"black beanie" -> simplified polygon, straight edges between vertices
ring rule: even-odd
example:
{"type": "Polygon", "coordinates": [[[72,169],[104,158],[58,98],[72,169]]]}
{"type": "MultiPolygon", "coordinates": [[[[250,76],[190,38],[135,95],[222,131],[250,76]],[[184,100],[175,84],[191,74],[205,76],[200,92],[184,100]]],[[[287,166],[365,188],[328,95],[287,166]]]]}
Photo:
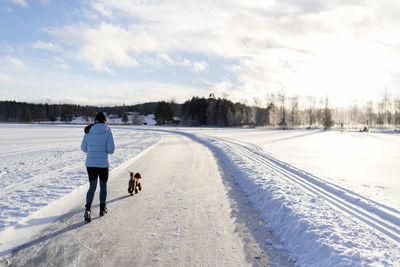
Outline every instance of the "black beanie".
{"type": "Polygon", "coordinates": [[[103,112],[98,112],[95,117],[95,123],[105,123],[106,121],[105,114],[104,116],[103,112]]]}

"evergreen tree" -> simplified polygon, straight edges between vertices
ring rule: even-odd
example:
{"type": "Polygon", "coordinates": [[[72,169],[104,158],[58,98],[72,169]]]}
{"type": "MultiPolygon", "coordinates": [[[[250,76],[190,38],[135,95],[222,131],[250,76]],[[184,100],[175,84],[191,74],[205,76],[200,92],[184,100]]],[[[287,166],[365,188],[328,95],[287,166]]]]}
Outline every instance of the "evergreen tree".
{"type": "Polygon", "coordinates": [[[221,100],[219,98],[218,104],[216,117],[217,121],[217,125],[220,126],[227,126],[227,108],[226,101],[225,99],[221,100]]]}
{"type": "Polygon", "coordinates": [[[49,108],[48,119],[51,121],[56,121],[59,116],[59,106],[57,105],[53,105],[49,106],[49,108]]]}
{"type": "Polygon", "coordinates": [[[325,107],[323,111],[322,124],[324,128],[324,129],[328,129],[332,127],[334,123],[332,119],[332,115],[331,111],[328,106],[328,98],[327,96],[325,103],[325,107]]]}
{"type": "Polygon", "coordinates": [[[155,119],[158,125],[165,125],[165,124],[173,121],[173,110],[170,104],[164,101],[160,101],[162,102],[158,102],[156,109],[155,115],[155,119]]]}
{"type": "Polygon", "coordinates": [[[260,108],[256,108],[256,110],[255,121],[257,126],[263,126],[268,125],[269,119],[269,113],[268,109],[260,108]]]}
{"type": "Polygon", "coordinates": [[[123,117],[122,118],[122,122],[126,124],[129,120],[127,113],[124,113],[123,117]]]}
{"type": "Polygon", "coordinates": [[[93,118],[95,117],[96,113],[94,108],[87,106],[83,106],[81,110],[83,118],[88,122],[93,118]]]}
{"type": "Polygon", "coordinates": [[[32,120],[31,111],[28,105],[24,105],[23,117],[23,121],[26,122],[31,122],[32,120]]]}
{"type": "Polygon", "coordinates": [[[217,121],[216,123],[217,104],[217,101],[213,95],[214,94],[211,94],[209,99],[208,100],[208,104],[206,114],[206,124],[209,125],[216,125],[217,121]]]}
{"type": "Polygon", "coordinates": [[[67,123],[71,122],[74,116],[73,109],[72,105],[64,104],[61,108],[61,120],[67,123]]]}

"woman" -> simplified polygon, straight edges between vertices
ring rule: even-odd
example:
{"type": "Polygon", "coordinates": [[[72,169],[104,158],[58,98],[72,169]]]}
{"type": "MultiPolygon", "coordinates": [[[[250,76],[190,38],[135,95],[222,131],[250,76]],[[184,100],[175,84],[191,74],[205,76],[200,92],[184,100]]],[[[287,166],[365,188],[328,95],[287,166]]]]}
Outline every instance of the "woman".
{"type": "Polygon", "coordinates": [[[100,181],[100,216],[104,216],[108,211],[106,207],[107,188],[107,184],[109,173],[109,169],[108,154],[112,154],[115,149],[114,141],[112,133],[110,129],[106,124],[106,120],[105,116],[102,112],[96,113],[95,124],[88,125],[85,129],[85,134],[82,141],[81,148],[83,152],[87,153],[86,162],[87,171],[90,183],[90,186],[86,196],[86,209],[84,215],[85,222],[91,222],[91,207],[96,189],[98,177],[100,181]]]}

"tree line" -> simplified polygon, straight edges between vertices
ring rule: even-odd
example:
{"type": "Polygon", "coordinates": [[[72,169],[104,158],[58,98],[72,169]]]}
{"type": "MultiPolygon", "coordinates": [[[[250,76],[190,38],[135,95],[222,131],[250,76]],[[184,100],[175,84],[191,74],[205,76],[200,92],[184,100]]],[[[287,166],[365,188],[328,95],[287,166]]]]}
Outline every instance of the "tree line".
{"type": "Polygon", "coordinates": [[[116,114],[124,123],[128,123],[127,112],[136,112],[144,115],[155,114],[157,125],[214,126],[228,127],[233,126],[269,126],[285,128],[297,127],[308,128],[355,127],[382,127],[393,126],[397,127],[400,123],[400,100],[390,99],[386,94],[378,103],[369,102],[359,106],[356,101],[350,106],[339,108],[330,106],[328,96],[324,99],[318,99],[311,97],[287,96],[283,94],[269,95],[266,99],[266,104],[262,105],[260,100],[255,97],[253,105],[230,101],[225,97],[217,99],[213,93],[206,97],[194,97],[181,104],[171,101],[150,102],[141,104],[126,106],[102,107],[67,104],[36,104],[11,101],[0,101],[0,122],[35,122],[60,120],[66,123],[70,122],[74,117],[82,117],[89,122],[95,116],[96,112],[101,111],[111,114],[116,114]]]}
{"type": "Polygon", "coordinates": [[[72,120],[76,116],[85,116],[89,117],[96,113],[93,107],[86,107],[77,105],[59,104],[35,104],[22,102],[10,101],[0,101],[0,121],[5,122],[31,122],[33,121],[38,122],[46,120],[47,121],[55,121],[58,119],[60,119],[67,122],[72,120]]]}
{"type": "MultiPolygon", "coordinates": [[[[129,106],[101,107],[76,105],[72,104],[36,104],[11,101],[0,101],[0,121],[5,122],[30,122],[53,121],[60,120],[66,123],[71,122],[74,117],[82,117],[89,122],[95,116],[96,112],[101,111],[111,114],[115,114],[122,119],[123,122],[127,123],[127,112],[137,112],[144,115],[154,114],[157,125],[166,125],[177,124],[189,126],[198,126],[202,125],[217,126],[266,126],[275,125],[275,117],[276,106],[272,103],[266,107],[249,106],[242,103],[236,103],[224,98],[216,98],[212,93],[208,98],[200,97],[194,97],[182,104],[175,103],[174,101],[167,102],[165,101],[153,102],[129,106]]],[[[288,126],[285,119],[281,119],[278,125],[284,127],[288,126]]]]}
{"type": "Polygon", "coordinates": [[[116,114],[121,117],[127,112],[139,112],[146,115],[149,114],[154,113],[157,103],[148,103],[132,106],[101,107],[91,106],[87,106],[72,104],[36,104],[12,101],[0,101],[0,122],[30,122],[53,121],[60,120],[66,123],[71,122],[74,117],[82,117],[88,121],[90,121],[96,114],[99,111],[107,112],[109,114],[116,114]]]}
{"type": "Polygon", "coordinates": [[[269,125],[270,118],[270,107],[265,108],[248,106],[241,103],[233,103],[232,101],[222,98],[216,98],[212,95],[208,98],[204,98],[194,97],[190,100],[185,102],[182,106],[181,115],[183,125],[196,126],[202,125],[219,126],[240,126],[244,125],[261,126],[265,126],[269,125]]]}
{"type": "MultiPolygon", "coordinates": [[[[215,126],[255,126],[259,127],[264,126],[278,126],[282,128],[294,127],[301,126],[300,113],[302,112],[297,105],[288,110],[285,106],[273,101],[269,102],[266,107],[262,107],[257,102],[255,105],[249,106],[242,103],[234,103],[224,98],[216,98],[212,93],[209,98],[202,98],[194,97],[190,100],[185,102],[182,106],[181,110],[182,124],[192,126],[206,125],[215,126]]],[[[326,99],[325,107],[318,109],[319,118],[314,118],[310,126],[327,128],[331,128],[334,124],[332,116],[332,111],[329,107],[328,103],[328,99],[326,99]]]]}

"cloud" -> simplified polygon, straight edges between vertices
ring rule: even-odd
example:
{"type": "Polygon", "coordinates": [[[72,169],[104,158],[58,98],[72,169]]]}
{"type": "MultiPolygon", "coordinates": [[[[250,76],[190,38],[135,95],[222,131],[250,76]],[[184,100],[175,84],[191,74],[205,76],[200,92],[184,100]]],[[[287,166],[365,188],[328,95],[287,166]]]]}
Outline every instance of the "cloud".
{"type": "Polygon", "coordinates": [[[380,1],[348,0],[322,1],[301,0],[233,1],[229,0],[215,1],[210,0],[192,1],[188,4],[181,1],[160,1],[92,0],[85,7],[90,15],[87,21],[61,27],[50,28],[48,32],[53,35],[71,57],[89,64],[94,70],[112,73],[115,69],[147,67],[162,68],[169,65],[187,67],[207,78],[209,66],[206,61],[211,62],[228,60],[236,63],[226,70],[235,77],[229,80],[222,75],[220,83],[230,84],[226,90],[234,93],[229,94],[240,96],[240,91],[253,93],[262,90],[263,94],[284,89],[291,93],[322,94],[334,94],[339,90],[357,95],[367,86],[370,91],[380,89],[391,80],[391,75],[397,75],[400,71],[400,32],[395,30],[400,26],[400,5],[394,0],[380,1]]]}
{"type": "Polygon", "coordinates": [[[64,59],[57,57],[54,58],[55,64],[55,65],[58,69],[67,70],[71,68],[69,66],[64,59]]]}
{"type": "Polygon", "coordinates": [[[39,0],[39,2],[43,5],[51,4],[49,3],[53,0],[39,0]]]}
{"type": "Polygon", "coordinates": [[[24,7],[28,7],[29,6],[25,0],[5,0],[8,2],[24,7]]]}
{"type": "Polygon", "coordinates": [[[134,29],[130,30],[119,26],[115,26],[104,22],[97,27],[93,28],[83,24],[70,25],[63,28],[57,28],[49,29],[48,32],[57,37],[59,41],[77,51],[73,51],[69,54],[80,61],[87,62],[92,66],[94,70],[100,71],[111,72],[111,67],[115,66],[120,67],[136,67],[140,65],[134,57],[135,52],[139,52],[144,50],[151,46],[148,41],[148,37],[145,32],[138,32],[134,29]],[[133,32],[138,34],[131,34],[133,32]]]}
{"type": "Polygon", "coordinates": [[[24,64],[21,60],[10,56],[5,56],[7,57],[3,57],[2,60],[7,63],[12,65],[17,68],[24,68],[24,64]]]}
{"type": "Polygon", "coordinates": [[[61,47],[50,42],[44,42],[39,40],[35,43],[32,44],[32,46],[33,48],[46,50],[54,52],[60,52],[64,50],[61,47]]]}
{"type": "MultiPolygon", "coordinates": [[[[268,5],[262,4],[252,1],[248,4],[238,3],[230,1],[218,3],[211,1],[194,1],[189,5],[173,1],[157,2],[152,1],[140,2],[120,1],[96,1],[92,2],[93,11],[98,11],[98,15],[105,17],[108,22],[101,20],[99,26],[90,26],[86,24],[72,25],[62,28],[53,29],[53,33],[64,42],[71,44],[71,40],[80,40],[72,45],[81,51],[82,59],[88,61],[98,69],[105,65],[110,66],[106,62],[120,66],[124,66],[113,59],[94,61],[93,57],[83,56],[82,52],[87,45],[97,51],[108,50],[105,46],[99,45],[105,42],[97,39],[97,44],[82,36],[89,34],[100,36],[107,40],[117,40],[113,43],[113,49],[110,54],[121,54],[128,58],[133,58],[128,52],[141,53],[156,53],[165,54],[179,52],[199,53],[208,56],[215,56],[229,58],[256,57],[261,54],[274,53],[276,49],[307,51],[307,43],[303,41],[295,45],[294,42],[306,32],[307,25],[289,16],[276,17],[257,11],[256,7],[275,9],[279,10],[279,5],[270,1],[268,5]]],[[[196,64],[195,71],[202,70],[202,65],[196,64]]]]}
{"type": "Polygon", "coordinates": [[[6,14],[10,14],[13,10],[12,9],[8,7],[5,7],[1,9],[2,12],[6,14]]]}
{"type": "Polygon", "coordinates": [[[187,66],[185,67],[191,66],[191,64],[192,64],[190,60],[186,58],[185,58],[179,63],[183,66],[187,66]]]}
{"type": "Polygon", "coordinates": [[[193,62],[186,58],[182,59],[183,58],[175,58],[177,59],[171,58],[168,54],[164,53],[161,53],[154,57],[146,57],[142,59],[141,58],[141,63],[157,68],[163,68],[167,66],[177,66],[186,68],[190,69],[194,72],[197,73],[201,73],[206,71],[209,67],[208,63],[203,60],[201,61],[193,62]]]}
{"type": "Polygon", "coordinates": [[[112,16],[113,15],[111,10],[107,8],[99,2],[95,3],[92,4],[92,8],[102,16],[111,18],[112,16]]]}
{"type": "Polygon", "coordinates": [[[204,61],[200,61],[202,62],[194,62],[193,65],[193,70],[197,73],[203,72],[207,70],[206,69],[210,66],[204,61]]]}
{"type": "Polygon", "coordinates": [[[158,57],[164,61],[171,65],[174,65],[175,63],[176,62],[172,59],[171,58],[168,54],[162,53],[163,54],[159,54],[158,57]]]}
{"type": "Polygon", "coordinates": [[[5,76],[1,74],[0,75],[0,82],[7,83],[11,82],[12,80],[6,76],[5,76]]]}

